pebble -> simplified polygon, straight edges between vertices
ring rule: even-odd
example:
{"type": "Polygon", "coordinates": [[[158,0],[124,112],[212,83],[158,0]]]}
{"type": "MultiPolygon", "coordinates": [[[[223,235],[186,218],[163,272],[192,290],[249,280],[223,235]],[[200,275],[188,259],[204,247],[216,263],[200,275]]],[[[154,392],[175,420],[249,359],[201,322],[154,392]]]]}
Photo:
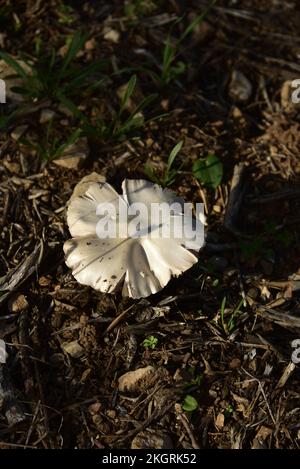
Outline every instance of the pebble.
{"type": "Polygon", "coordinates": [[[137,369],[138,370],[128,372],[123,375],[118,379],[118,383],[119,391],[122,392],[128,391],[132,391],[136,390],[140,381],[144,379],[155,371],[154,367],[150,366],[145,367],[137,369]]]}
{"type": "Polygon", "coordinates": [[[44,124],[50,122],[54,117],[56,113],[52,110],[46,108],[41,111],[39,122],[42,124],[44,124]]]}
{"type": "Polygon", "coordinates": [[[23,294],[17,293],[8,301],[8,306],[9,312],[14,313],[19,313],[28,308],[28,303],[25,296],[23,294]]]}
{"type": "Polygon", "coordinates": [[[89,154],[89,149],[86,138],[82,138],[78,140],[78,141],[66,148],[61,157],[54,160],[52,162],[58,166],[63,167],[69,169],[81,169],[85,162],[89,154]]]}
{"type": "Polygon", "coordinates": [[[225,417],[223,413],[219,413],[217,416],[215,423],[215,424],[218,429],[222,429],[224,427],[225,417]]]}
{"type": "Polygon", "coordinates": [[[12,131],[11,136],[14,141],[18,141],[23,135],[26,131],[28,127],[27,125],[21,125],[16,127],[14,127],[16,128],[12,131]]]}
{"type": "Polygon", "coordinates": [[[229,94],[233,101],[242,102],[247,102],[252,94],[252,85],[248,78],[241,72],[237,70],[233,70],[230,81],[229,86],[229,94]]]}
{"type": "Polygon", "coordinates": [[[62,345],[62,349],[73,358],[79,358],[83,355],[84,351],[83,347],[75,340],[70,342],[64,343],[62,345]]]}
{"type": "Polygon", "coordinates": [[[118,43],[120,38],[120,34],[117,30],[111,29],[106,29],[104,32],[104,39],[108,41],[116,44],[118,43]]]}

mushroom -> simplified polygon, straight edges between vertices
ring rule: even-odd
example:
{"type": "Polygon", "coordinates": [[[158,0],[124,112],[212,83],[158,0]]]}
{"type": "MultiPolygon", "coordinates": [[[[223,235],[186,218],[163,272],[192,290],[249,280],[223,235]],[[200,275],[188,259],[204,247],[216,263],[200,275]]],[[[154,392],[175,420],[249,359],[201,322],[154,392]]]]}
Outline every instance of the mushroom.
{"type": "Polygon", "coordinates": [[[178,276],[197,262],[196,252],[204,245],[203,222],[193,218],[191,224],[191,213],[187,218],[184,211],[185,205],[184,200],[171,191],[145,180],[135,180],[125,179],[122,184],[123,195],[119,195],[110,184],[103,182],[93,182],[82,196],[71,197],[67,212],[67,222],[72,238],[64,243],[65,262],[78,282],[105,293],[115,292],[123,285],[122,295],[134,298],[146,297],[159,291],[168,283],[172,276],[178,276]]]}

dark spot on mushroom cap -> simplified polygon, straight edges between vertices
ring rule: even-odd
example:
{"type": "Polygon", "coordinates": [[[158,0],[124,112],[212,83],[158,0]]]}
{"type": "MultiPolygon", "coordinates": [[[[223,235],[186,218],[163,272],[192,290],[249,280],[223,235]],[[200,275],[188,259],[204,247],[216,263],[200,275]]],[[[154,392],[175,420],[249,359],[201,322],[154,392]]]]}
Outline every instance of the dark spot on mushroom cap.
{"type": "Polygon", "coordinates": [[[111,277],[112,279],[116,279],[117,278],[116,275],[112,275],[111,277]]]}
{"type": "Polygon", "coordinates": [[[91,242],[87,242],[86,245],[89,245],[87,246],[91,245],[91,242]]]}
{"type": "Polygon", "coordinates": [[[104,279],[103,282],[107,282],[107,279],[104,279]]]}

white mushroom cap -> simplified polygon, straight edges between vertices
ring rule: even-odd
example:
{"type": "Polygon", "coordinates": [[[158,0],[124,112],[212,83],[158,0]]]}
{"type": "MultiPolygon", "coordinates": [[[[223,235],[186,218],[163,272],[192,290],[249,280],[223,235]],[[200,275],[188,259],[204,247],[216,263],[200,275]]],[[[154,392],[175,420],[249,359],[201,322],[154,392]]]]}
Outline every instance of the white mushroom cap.
{"type": "MultiPolygon", "coordinates": [[[[73,275],[79,283],[90,286],[102,292],[113,292],[123,285],[123,295],[135,298],[146,297],[159,291],[167,284],[172,276],[178,276],[197,262],[197,257],[185,247],[189,240],[183,237],[179,239],[171,236],[167,239],[161,237],[155,238],[151,237],[148,232],[139,237],[126,237],[102,238],[102,232],[96,229],[100,218],[97,214],[97,207],[101,204],[112,204],[116,211],[116,224],[121,223],[119,216],[119,204],[129,206],[136,203],[142,203],[150,209],[152,203],[177,203],[177,209],[169,222],[172,227],[182,220],[182,210],[184,201],[171,191],[160,187],[145,180],[124,180],[122,185],[123,195],[119,195],[108,183],[93,183],[88,189],[85,194],[71,199],[67,213],[67,221],[72,238],[64,244],[64,250],[66,257],[66,263],[72,270],[73,275]]],[[[194,245],[193,250],[197,251],[203,246],[203,242],[194,245]]]]}

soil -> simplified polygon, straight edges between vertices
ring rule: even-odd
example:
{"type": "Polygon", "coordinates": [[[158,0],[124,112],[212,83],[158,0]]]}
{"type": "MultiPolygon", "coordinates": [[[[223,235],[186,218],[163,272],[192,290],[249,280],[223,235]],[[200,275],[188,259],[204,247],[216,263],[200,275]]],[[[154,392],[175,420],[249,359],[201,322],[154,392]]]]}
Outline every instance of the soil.
{"type": "MultiPolygon", "coordinates": [[[[144,124],[117,141],[103,137],[102,141],[88,137],[89,154],[80,168],[69,169],[42,159],[38,151],[24,141],[43,142],[46,124],[39,122],[43,108],[55,111],[54,133],[62,143],[80,124],[56,99],[34,102],[26,113],[17,115],[0,134],[0,286],[0,337],[6,344],[9,359],[0,366],[0,448],[28,447],[49,448],[128,448],[132,447],[215,448],[300,448],[300,376],[296,340],[300,340],[300,217],[299,104],[293,103],[287,81],[300,78],[300,12],[295,1],[219,1],[211,6],[203,21],[178,45],[176,60],[186,64],[186,69],[163,87],[147,71],[161,73],[162,50],[168,38],[173,45],[207,4],[200,1],[133,1],[125,3],[117,1],[51,2],[0,1],[0,48],[16,57],[23,53],[35,58],[38,37],[47,54],[53,48],[63,56],[67,39],[80,29],[89,36],[75,61],[82,66],[103,59],[109,84],[90,93],[78,91],[72,100],[88,116],[100,111],[108,122],[120,103],[118,91],[135,72],[138,84],[132,98],[133,106],[154,92],[157,98],[143,110],[144,124]],[[146,178],[145,164],[151,164],[161,178],[170,152],[177,142],[184,142],[175,164],[178,171],[170,188],[190,202],[204,202],[207,219],[206,244],[199,254],[199,263],[178,278],[174,278],[162,291],[143,300],[122,299],[121,293],[104,294],[78,284],[64,262],[63,244],[70,236],[65,218],[66,206],[76,184],[94,170],[119,190],[123,178],[146,178]],[[194,161],[215,153],[223,165],[223,179],[216,189],[205,186],[191,174],[194,161]],[[118,379],[126,373],[150,366],[148,374],[121,392],[118,379]],[[233,173],[243,166],[239,187],[237,213],[229,211],[233,173]],[[17,139],[14,134],[20,125],[27,125],[23,137],[17,139]],[[158,341],[151,349],[144,341],[153,335],[158,341]],[[187,396],[193,396],[193,410],[187,411],[187,396]],[[72,10],[61,8],[68,4],[72,10]]],[[[15,109],[10,101],[0,105],[0,115],[6,115],[15,109]]]]}

